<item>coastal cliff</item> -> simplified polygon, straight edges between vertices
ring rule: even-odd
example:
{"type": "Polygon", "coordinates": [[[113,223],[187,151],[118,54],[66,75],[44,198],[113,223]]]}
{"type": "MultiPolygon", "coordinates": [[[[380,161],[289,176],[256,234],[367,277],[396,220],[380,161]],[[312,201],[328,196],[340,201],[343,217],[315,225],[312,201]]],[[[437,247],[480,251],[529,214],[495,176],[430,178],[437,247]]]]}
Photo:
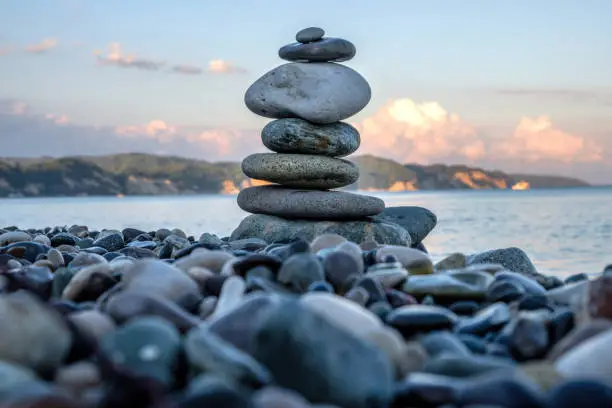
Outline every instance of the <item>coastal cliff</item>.
{"type": "MultiPolygon", "coordinates": [[[[218,193],[233,194],[246,187],[266,183],[245,177],[238,162],[219,162],[215,163],[178,157],[141,154],[119,154],[106,156],[82,156],[55,158],[0,159],[0,197],[73,196],[112,195],[164,195],[218,193]]],[[[584,187],[590,185],[582,180],[564,177],[520,174],[512,174],[459,165],[436,165],[401,164],[391,160],[368,155],[348,158],[360,166],[360,180],[346,188],[350,190],[399,191],[465,189],[515,189],[584,187]]]]}

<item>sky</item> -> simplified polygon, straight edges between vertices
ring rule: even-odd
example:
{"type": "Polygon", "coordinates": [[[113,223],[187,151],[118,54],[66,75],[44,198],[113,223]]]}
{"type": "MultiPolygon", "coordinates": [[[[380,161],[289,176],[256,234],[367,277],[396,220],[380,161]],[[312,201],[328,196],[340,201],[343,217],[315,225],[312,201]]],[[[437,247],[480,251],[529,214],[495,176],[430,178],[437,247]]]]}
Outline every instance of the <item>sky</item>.
{"type": "Polygon", "coordinates": [[[302,3],[283,0],[175,0],[0,0],[0,156],[55,156],[133,152],[177,155],[212,161],[240,160],[250,153],[265,151],[258,134],[268,120],[251,113],[244,105],[244,91],[264,73],[284,63],[276,54],[281,46],[293,42],[297,30],[310,26],[324,27],[327,36],[344,38],[356,44],[357,56],[346,64],[366,77],[373,91],[369,105],[347,121],[361,131],[362,145],[356,154],[373,154],[405,163],[467,164],[496,170],[577,176],[594,183],[612,184],[612,0],[464,0],[311,0],[302,3]]]}

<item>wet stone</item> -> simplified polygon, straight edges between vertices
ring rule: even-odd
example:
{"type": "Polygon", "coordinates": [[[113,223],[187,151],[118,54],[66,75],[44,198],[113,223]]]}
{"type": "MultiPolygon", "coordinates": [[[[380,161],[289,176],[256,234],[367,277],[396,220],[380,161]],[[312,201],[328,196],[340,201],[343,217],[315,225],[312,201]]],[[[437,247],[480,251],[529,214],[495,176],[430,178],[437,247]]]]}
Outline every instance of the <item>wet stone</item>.
{"type": "Polygon", "coordinates": [[[386,323],[395,328],[407,338],[419,333],[441,330],[453,329],[457,321],[457,316],[452,312],[445,308],[437,306],[417,305],[410,305],[401,307],[393,310],[387,317],[386,323]]]}
{"type": "Polygon", "coordinates": [[[486,299],[490,302],[503,302],[508,303],[515,300],[519,299],[525,294],[526,290],[521,284],[514,282],[506,280],[501,280],[499,281],[494,281],[489,287],[486,294],[486,299]]]}
{"type": "Polygon", "coordinates": [[[127,367],[131,371],[139,375],[153,378],[169,386],[176,382],[173,373],[181,348],[181,341],[178,331],[169,323],[159,317],[143,317],[130,321],[102,340],[102,348],[116,364],[127,367]]]}
{"type": "Polygon", "coordinates": [[[396,385],[394,392],[394,406],[403,407],[415,406],[432,407],[454,407],[453,403],[457,400],[462,384],[460,380],[446,376],[422,373],[413,373],[405,378],[396,385]]]}
{"type": "Polygon", "coordinates": [[[458,405],[463,407],[481,405],[485,405],[498,406],[508,408],[523,408],[527,407],[540,408],[545,407],[545,399],[543,394],[538,387],[523,376],[508,376],[501,373],[494,375],[482,376],[475,378],[463,386],[457,400],[458,405]]]}
{"type": "Polygon", "coordinates": [[[437,224],[437,219],[436,215],[426,208],[415,206],[396,206],[392,207],[387,207],[382,213],[376,216],[382,219],[399,224],[408,231],[414,244],[421,243],[437,224]]]}
{"type": "Polygon", "coordinates": [[[448,308],[458,315],[463,316],[473,316],[477,312],[480,307],[478,303],[474,301],[459,301],[454,303],[448,308]]]}
{"type": "Polygon", "coordinates": [[[462,319],[459,322],[456,329],[458,333],[468,334],[472,334],[480,336],[484,336],[486,333],[499,330],[510,321],[511,317],[510,311],[508,305],[499,301],[481,310],[476,314],[473,317],[462,319]]]}
{"type": "Polygon", "coordinates": [[[518,273],[507,271],[498,272],[495,276],[495,281],[510,281],[522,286],[527,294],[538,295],[545,295],[546,291],[539,283],[532,279],[518,273]]]}
{"type": "Polygon", "coordinates": [[[360,144],[360,136],[358,131],[352,126],[347,123],[341,122],[319,125],[297,118],[286,118],[272,121],[263,128],[261,136],[263,144],[269,149],[277,153],[294,154],[319,155],[331,157],[344,157],[356,151],[360,144]]]}
{"type": "Polygon", "coordinates": [[[338,251],[334,251],[326,256],[323,261],[325,276],[329,283],[339,292],[345,292],[347,289],[347,284],[351,279],[353,277],[362,275],[362,273],[357,262],[353,257],[346,253],[338,251]]]}
{"type": "Polygon", "coordinates": [[[522,361],[542,357],[548,351],[549,337],[546,321],[532,312],[522,312],[517,317],[507,324],[502,331],[501,336],[507,338],[503,341],[508,345],[510,351],[515,359],[522,361]]]}
{"type": "Polygon", "coordinates": [[[304,293],[313,282],[325,280],[325,273],[322,265],[320,261],[316,256],[309,254],[297,254],[288,258],[282,265],[278,273],[277,281],[297,293],[304,293]]]}
{"type": "Polygon", "coordinates": [[[419,340],[429,355],[433,357],[445,353],[454,355],[467,356],[471,355],[472,353],[468,347],[454,334],[447,331],[439,331],[430,333],[420,338],[419,340]]]}
{"type": "Polygon", "coordinates": [[[402,306],[413,305],[417,304],[419,302],[415,298],[399,290],[392,289],[386,291],[386,297],[387,301],[394,309],[402,306]]]}
{"type": "Polygon", "coordinates": [[[388,406],[392,398],[393,370],[387,358],[379,349],[339,328],[322,317],[294,301],[285,301],[280,303],[265,315],[255,335],[256,348],[253,356],[269,369],[280,386],[296,391],[313,403],[327,403],[357,408],[380,407],[388,406]],[[339,355],[343,356],[341,365],[336,364],[339,355]]]}
{"type": "Polygon", "coordinates": [[[71,234],[67,233],[59,233],[50,238],[51,246],[56,247],[60,246],[61,245],[77,245],[79,241],[79,238],[71,234]]]}
{"type": "Polygon", "coordinates": [[[565,382],[552,389],[547,396],[548,407],[561,408],[573,408],[587,405],[593,408],[603,408],[612,406],[612,387],[608,382],[598,379],[580,379],[565,382]]]}
{"type": "Polygon", "coordinates": [[[243,352],[224,340],[204,326],[200,326],[191,330],[187,335],[185,341],[185,350],[187,357],[192,365],[196,366],[201,372],[213,372],[224,377],[243,385],[256,388],[271,382],[272,378],[268,370],[247,354],[243,352]]]}
{"type": "Polygon", "coordinates": [[[490,374],[496,372],[509,372],[515,369],[515,364],[509,360],[491,356],[479,355],[448,353],[442,353],[426,362],[422,372],[460,378],[478,377],[486,374],[490,374]]]}
{"type": "Polygon", "coordinates": [[[565,285],[566,284],[569,284],[578,282],[582,281],[587,280],[589,279],[587,274],[583,273],[578,273],[580,274],[575,274],[568,277],[564,280],[565,285]]]}
{"type": "Polygon", "coordinates": [[[94,246],[98,246],[103,248],[110,252],[115,251],[122,249],[125,245],[123,237],[120,232],[110,233],[102,236],[94,241],[93,244],[94,246]]]}
{"type": "Polygon", "coordinates": [[[152,316],[157,316],[172,324],[175,328],[181,332],[185,332],[198,325],[200,322],[196,317],[188,313],[182,308],[170,301],[161,297],[145,293],[137,293],[126,292],[113,295],[104,306],[103,311],[115,321],[119,324],[123,324],[137,317],[152,316]]]}

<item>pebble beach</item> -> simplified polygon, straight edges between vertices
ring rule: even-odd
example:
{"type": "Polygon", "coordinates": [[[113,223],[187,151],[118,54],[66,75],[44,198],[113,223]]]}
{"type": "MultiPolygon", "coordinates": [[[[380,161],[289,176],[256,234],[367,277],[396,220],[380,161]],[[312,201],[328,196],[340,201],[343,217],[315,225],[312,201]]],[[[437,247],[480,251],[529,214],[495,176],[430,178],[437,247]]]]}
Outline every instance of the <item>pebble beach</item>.
{"type": "Polygon", "coordinates": [[[456,253],[434,265],[424,246],[381,245],[372,240],[356,243],[335,234],[322,234],[313,239],[274,243],[255,238],[234,240],[205,233],[196,238],[178,229],[149,231],[134,229],[96,231],[77,226],[21,230],[11,227],[0,230],[0,321],[4,330],[0,336],[0,407],[333,407],[568,407],[589,397],[590,407],[611,406],[609,345],[612,340],[611,267],[592,280],[579,273],[564,280],[539,274],[523,251],[514,247],[467,255],[456,253]]]}
{"type": "Polygon", "coordinates": [[[562,278],[539,271],[522,247],[510,246],[472,253],[452,252],[435,262],[424,241],[439,223],[435,212],[417,205],[388,206],[378,197],[334,190],[354,183],[360,175],[357,166],[341,158],[359,149],[360,133],[342,121],[363,109],[372,97],[369,84],[359,73],[338,63],[353,59],[357,48],[346,39],[327,37],[321,28],[310,27],[296,33],[296,42],[279,48],[279,57],[290,62],[263,74],[245,93],[245,105],[256,114],[274,119],[262,131],[262,143],[273,152],[250,155],[241,163],[244,174],[271,184],[246,188],[236,198],[238,206],[248,214],[227,237],[204,231],[194,236],[181,229],[97,228],[79,224],[21,229],[18,224],[0,229],[0,408],[193,408],[197,407],[258,408],[375,408],[450,407],[529,408],[612,407],[612,264],[589,276],[581,270],[562,278]]]}

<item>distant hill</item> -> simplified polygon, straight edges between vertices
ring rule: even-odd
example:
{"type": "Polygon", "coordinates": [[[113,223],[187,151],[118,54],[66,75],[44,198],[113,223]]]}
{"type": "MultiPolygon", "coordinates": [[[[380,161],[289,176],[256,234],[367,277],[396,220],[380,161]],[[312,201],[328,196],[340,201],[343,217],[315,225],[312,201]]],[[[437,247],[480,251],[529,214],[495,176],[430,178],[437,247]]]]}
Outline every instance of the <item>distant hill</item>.
{"type": "MultiPolygon", "coordinates": [[[[143,154],[118,154],[105,156],[82,156],[58,158],[12,158],[0,159],[0,197],[43,196],[124,195],[196,194],[207,193],[235,193],[242,188],[258,184],[258,180],[250,180],[241,172],[240,163],[230,162],[215,163],[178,157],[143,154]]],[[[576,187],[589,186],[586,182],[577,179],[554,176],[511,174],[465,166],[400,164],[392,160],[367,155],[348,158],[360,166],[360,180],[346,189],[402,191],[410,190],[542,188],[576,187]]]]}

